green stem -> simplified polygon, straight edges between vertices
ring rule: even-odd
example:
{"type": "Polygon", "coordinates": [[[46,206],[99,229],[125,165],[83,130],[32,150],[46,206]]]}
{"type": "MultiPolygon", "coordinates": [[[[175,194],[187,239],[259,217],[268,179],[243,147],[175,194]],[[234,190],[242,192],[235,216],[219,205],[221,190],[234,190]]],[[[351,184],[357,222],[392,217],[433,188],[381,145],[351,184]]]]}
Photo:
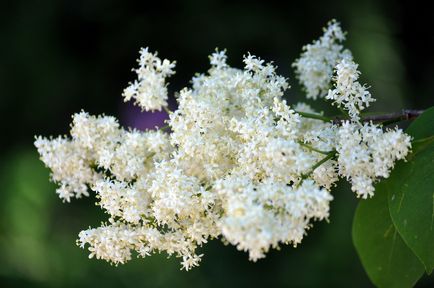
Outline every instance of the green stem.
{"type": "Polygon", "coordinates": [[[336,153],[336,151],[332,151],[327,154],[327,155],[314,165],[312,167],[307,174],[302,174],[301,179],[302,177],[302,181],[310,176],[315,170],[316,169],[323,164],[334,157],[335,157],[336,153]]]}
{"type": "Polygon", "coordinates": [[[163,106],[163,110],[164,109],[166,113],[170,115],[171,113],[170,109],[166,106],[163,106]]]}
{"type": "Polygon", "coordinates": [[[154,156],[157,154],[154,152],[153,152],[151,153],[145,158],[145,162],[149,160],[154,156]]]}
{"type": "Polygon", "coordinates": [[[312,151],[322,154],[327,155],[331,152],[334,152],[332,151],[323,151],[315,148],[309,145],[304,143],[303,141],[297,141],[298,143],[299,144],[304,147],[311,151],[312,151]]]}
{"type": "Polygon", "coordinates": [[[167,130],[171,128],[170,125],[167,125],[163,126],[157,129],[163,131],[167,130]]]}
{"type": "Polygon", "coordinates": [[[296,113],[305,118],[315,119],[320,120],[325,122],[329,122],[333,121],[333,119],[328,117],[317,114],[309,113],[305,112],[295,111],[296,113]]]}
{"type": "Polygon", "coordinates": [[[343,109],[341,108],[343,107],[338,107],[338,108],[344,116],[345,118],[350,119],[351,118],[348,113],[348,112],[343,109]]]}

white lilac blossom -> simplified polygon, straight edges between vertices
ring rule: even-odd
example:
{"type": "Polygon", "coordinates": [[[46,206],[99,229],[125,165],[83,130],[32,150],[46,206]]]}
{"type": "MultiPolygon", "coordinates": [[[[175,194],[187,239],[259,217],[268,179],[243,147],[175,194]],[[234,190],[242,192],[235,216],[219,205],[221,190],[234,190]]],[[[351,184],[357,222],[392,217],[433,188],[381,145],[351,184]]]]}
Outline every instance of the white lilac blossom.
{"type": "MultiPolygon", "coordinates": [[[[340,177],[348,179],[356,195],[365,198],[374,195],[374,184],[380,178],[387,178],[396,161],[405,158],[411,148],[410,137],[397,128],[384,130],[381,126],[371,123],[362,124],[359,113],[374,100],[363,86],[359,85],[357,66],[339,43],[345,38],[338,22],[331,22],[321,39],[305,47],[302,55],[295,65],[300,80],[306,87],[308,98],[324,97],[331,82],[335,81],[335,89],[330,91],[328,97],[348,112],[351,118],[340,124],[321,120],[322,115],[303,102],[291,108],[283,98],[284,93],[289,87],[287,79],[276,72],[277,67],[249,53],[244,58],[244,70],[228,66],[226,52],[217,50],[210,57],[211,69],[205,74],[197,74],[192,80],[192,86],[182,89],[178,94],[178,109],[170,114],[168,124],[171,132],[155,131],[140,131],[122,128],[113,116],[93,116],[83,111],[74,115],[69,137],[47,138],[37,137],[35,144],[43,161],[51,170],[51,179],[61,186],[56,190],[60,198],[65,201],[95,193],[97,203],[108,215],[108,221],[97,227],[81,231],[77,243],[81,248],[88,247],[91,257],[106,260],[116,265],[127,262],[134,256],[144,257],[160,251],[181,258],[182,268],[188,270],[198,265],[202,256],[196,250],[211,239],[218,238],[248,253],[252,261],[263,258],[269,250],[287,244],[298,245],[314,222],[328,218],[332,188],[340,177]],[[318,117],[306,118],[304,112],[318,117]],[[333,68],[338,76],[333,78],[333,68]]],[[[157,110],[167,106],[167,89],[164,78],[173,74],[174,63],[161,59],[142,48],[137,73],[139,79],[124,91],[125,100],[133,99],[145,110],[157,110]]]]}
{"type": "Polygon", "coordinates": [[[349,50],[343,48],[341,44],[345,39],[345,34],[342,30],[338,22],[333,20],[329,22],[328,27],[324,29],[324,34],[316,41],[303,47],[303,51],[299,59],[298,59],[292,64],[295,69],[296,75],[306,92],[306,97],[314,99],[325,97],[330,87],[331,79],[333,75],[333,69],[340,60],[345,59],[351,59],[352,56],[349,50]]]}
{"type": "Polygon", "coordinates": [[[175,62],[172,62],[166,59],[162,60],[157,56],[157,53],[152,53],[148,51],[148,48],[144,48],[140,50],[140,57],[138,61],[140,67],[132,71],[135,71],[137,75],[137,79],[124,89],[123,93],[124,101],[129,101],[134,98],[136,104],[146,111],[161,110],[162,108],[167,106],[168,94],[166,80],[166,78],[174,74],[175,62]]]}

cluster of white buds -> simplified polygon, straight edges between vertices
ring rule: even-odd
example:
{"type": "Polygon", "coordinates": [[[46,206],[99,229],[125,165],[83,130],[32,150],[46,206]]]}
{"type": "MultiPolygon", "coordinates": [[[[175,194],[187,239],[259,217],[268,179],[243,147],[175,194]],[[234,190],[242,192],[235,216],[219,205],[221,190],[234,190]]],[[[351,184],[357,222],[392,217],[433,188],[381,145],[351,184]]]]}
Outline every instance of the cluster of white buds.
{"type": "MultiPolygon", "coordinates": [[[[410,148],[410,137],[398,129],[383,131],[382,127],[371,123],[362,124],[359,112],[373,101],[367,89],[357,82],[359,72],[349,53],[339,43],[345,39],[338,22],[332,21],[319,40],[305,47],[301,57],[294,65],[301,83],[306,89],[309,98],[325,97],[346,111],[351,118],[340,124],[322,120],[324,116],[302,103],[290,107],[283,98],[285,90],[289,88],[286,78],[277,74],[275,66],[251,54],[244,57],[244,69],[230,68],[225,51],[217,51],[210,56],[211,67],[207,73],[194,76],[192,87],[182,89],[178,95],[178,109],[170,114],[170,133],[161,131],[140,131],[121,128],[115,118],[106,116],[92,116],[83,112],[74,115],[71,127],[71,137],[47,138],[37,137],[35,144],[43,161],[51,170],[52,180],[61,185],[57,192],[64,201],[89,195],[88,190],[95,192],[98,205],[109,215],[107,222],[100,227],[81,231],[77,245],[89,247],[90,256],[116,264],[128,262],[134,254],[143,257],[161,251],[182,258],[182,267],[187,270],[199,264],[202,255],[197,253],[197,248],[213,238],[219,238],[249,253],[249,258],[254,261],[265,256],[266,252],[283,244],[299,244],[314,220],[328,219],[332,188],[340,176],[348,179],[357,195],[366,198],[374,194],[373,184],[381,177],[387,177],[396,160],[404,159],[410,148]],[[327,93],[333,81],[335,88],[327,93]]],[[[173,74],[174,62],[160,59],[146,49],[142,49],[137,72],[139,78],[124,91],[125,100],[134,99],[145,110],[157,110],[167,106],[167,89],[164,78],[173,74]]]]}

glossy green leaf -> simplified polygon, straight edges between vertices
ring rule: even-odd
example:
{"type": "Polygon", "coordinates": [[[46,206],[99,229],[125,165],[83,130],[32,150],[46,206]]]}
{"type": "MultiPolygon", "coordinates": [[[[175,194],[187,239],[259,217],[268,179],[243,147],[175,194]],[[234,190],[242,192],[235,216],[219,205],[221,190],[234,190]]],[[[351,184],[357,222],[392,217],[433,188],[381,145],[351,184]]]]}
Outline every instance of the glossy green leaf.
{"type": "Polygon", "coordinates": [[[378,184],[376,188],[376,193],[374,197],[368,200],[364,200],[360,202],[356,211],[353,226],[353,241],[362,263],[369,277],[374,284],[379,287],[412,287],[424,272],[424,268],[420,261],[404,242],[396,229],[390,217],[387,198],[387,183],[384,182],[378,184]]]}
{"type": "Polygon", "coordinates": [[[434,135],[434,107],[432,107],[428,109],[421,115],[415,120],[412,123],[406,130],[406,132],[414,137],[414,139],[420,139],[429,137],[433,135],[434,135]]]}
{"type": "Polygon", "coordinates": [[[403,239],[406,243],[423,263],[428,274],[431,273],[434,267],[434,136],[434,114],[434,108],[431,108],[423,114],[407,129],[407,133],[413,136],[416,142],[413,146],[413,152],[408,158],[408,162],[399,163],[395,168],[391,176],[388,180],[388,198],[389,208],[392,220],[403,239]]]}

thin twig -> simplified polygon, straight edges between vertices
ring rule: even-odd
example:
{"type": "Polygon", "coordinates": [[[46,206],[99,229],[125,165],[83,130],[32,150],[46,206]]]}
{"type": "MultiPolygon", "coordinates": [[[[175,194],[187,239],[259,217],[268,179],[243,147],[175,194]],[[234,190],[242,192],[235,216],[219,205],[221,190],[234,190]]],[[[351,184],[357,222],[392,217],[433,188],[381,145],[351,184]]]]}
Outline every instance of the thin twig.
{"type": "MultiPolygon", "coordinates": [[[[419,116],[425,111],[423,110],[418,110],[404,109],[401,111],[392,113],[376,115],[370,115],[366,116],[361,119],[362,122],[374,122],[383,124],[384,126],[395,123],[401,121],[409,120],[413,120],[419,116]]],[[[333,120],[334,125],[335,124],[339,124],[349,119],[344,119],[337,117],[336,116],[333,120]]]]}
{"type": "MultiPolygon", "coordinates": [[[[424,110],[403,109],[402,111],[392,113],[376,115],[369,115],[362,117],[361,122],[371,122],[380,123],[385,126],[401,121],[409,120],[413,120],[422,114],[424,110]]],[[[305,118],[321,120],[325,122],[331,122],[338,125],[345,121],[350,119],[347,117],[338,117],[340,116],[333,117],[329,117],[318,114],[303,112],[295,111],[296,113],[305,118]]]]}

